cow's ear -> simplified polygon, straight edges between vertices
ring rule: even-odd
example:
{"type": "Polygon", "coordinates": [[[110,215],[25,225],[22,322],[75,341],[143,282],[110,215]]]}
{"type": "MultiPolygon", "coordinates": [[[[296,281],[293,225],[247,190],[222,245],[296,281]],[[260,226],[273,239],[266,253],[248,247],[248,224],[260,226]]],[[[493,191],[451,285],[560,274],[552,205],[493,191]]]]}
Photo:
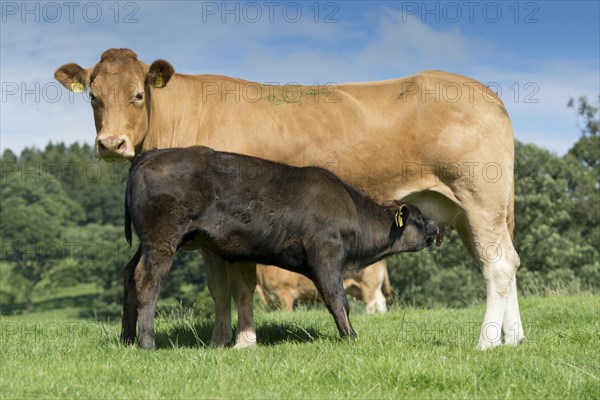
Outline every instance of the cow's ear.
{"type": "Polygon", "coordinates": [[[62,66],[57,69],[54,74],[55,79],[58,81],[69,90],[75,92],[82,92],[89,86],[91,73],[90,74],[90,69],[85,69],[74,63],[70,63],[62,66]]]}
{"type": "Polygon", "coordinates": [[[157,88],[161,88],[165,87],[171,78],[174,73],[174,69],[172,65],[168,62],[160,59],[153,62],[149,69],[146,79],[146,86],[147,85],[157,88]]]}

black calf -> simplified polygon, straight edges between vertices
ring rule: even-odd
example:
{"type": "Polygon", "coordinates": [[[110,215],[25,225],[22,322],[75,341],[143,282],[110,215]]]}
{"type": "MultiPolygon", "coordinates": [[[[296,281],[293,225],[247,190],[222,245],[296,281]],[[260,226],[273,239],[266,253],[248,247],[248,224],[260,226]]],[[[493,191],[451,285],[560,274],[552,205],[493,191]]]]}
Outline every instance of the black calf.
{"type": "Polygon", "coordinates": [[[126,304],[123,319],[123,339],[128,342],[135,340],[135,314],[139,325],[141,347],[154,348],[153,320],[160,285],[170,269],[174,255],[179,247],[207,249],[229,262],[246,261],[275,265],[303,274],[314,281],[327,307],[333,316],[342,337],[357,337],[349,321],[349,309],[343,286],[343,277],[394,253],[405,251],[418,251],[431,244],[439,231],[433,221],[425,219],[416,207],[396,202],[381,206],[325,169],[313,167],[294,167],[249,156],[214,151],[206,147],[161,150],[145,153],[134,161],[127,186],[125,227],[127,239],[131,244],[131,223],[140,238],[140,249],[127,266],[125,288],[126,304]],[[137,313],[132,309],[137,300],[137,313]]]}

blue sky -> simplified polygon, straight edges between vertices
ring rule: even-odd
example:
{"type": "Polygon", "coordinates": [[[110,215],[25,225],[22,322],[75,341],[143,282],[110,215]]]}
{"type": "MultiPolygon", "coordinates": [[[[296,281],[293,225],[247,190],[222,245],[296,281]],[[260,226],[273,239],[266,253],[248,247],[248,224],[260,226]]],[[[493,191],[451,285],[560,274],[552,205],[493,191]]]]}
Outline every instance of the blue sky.
{"type": "Polygon", "coordinates": [[[3,1],[1,5],[0,78],[2,83],[0,123],[0,147],[19,151],[26,146],[44,147],[49,141],[93,142],[95,133],[91,108],[82,95],[71,95],[53,80],[53,71],[62,64],[75,61],[86,68],[95,64],[104,50],[113,47],[127,47],[136,51],[140,59],[148,63],[158,58],[168,59],[178,72],[223,74],[263,82],[320,84],[389,79],[412,74],[425,69],[442,69],[473,77],[498,89],[512,119],[517,139],[545,147],[563,155],[580,136],[574,111],[565,107],[569,98],[584,95],[595,100],[600,92],[600,10],[598,1],[486,2],[359,1],[319,2],[312,1],[198,2],[134,1],[116,2],[39,2],[3,1]]]}

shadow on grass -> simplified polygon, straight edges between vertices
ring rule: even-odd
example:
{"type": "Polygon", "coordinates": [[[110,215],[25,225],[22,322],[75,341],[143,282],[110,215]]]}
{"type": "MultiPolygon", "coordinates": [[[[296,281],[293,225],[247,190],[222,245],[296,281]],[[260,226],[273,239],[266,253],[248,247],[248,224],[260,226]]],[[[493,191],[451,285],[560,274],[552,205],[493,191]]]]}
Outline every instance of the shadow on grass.
{"type": "MultiPolygon", "coordinates": [[[[213,321],[207,320],[190,322],[180,321],[167,322],[167,328],[158,328],[155,335],[156,349],[163,349],[176,347],[191,348],[205,348],[210,346],[210,342],[213,326],[213,321]]],[[[270,346],[282,343],[303,343],[310,342],[331,337],[309,327],[305,328],[294,323],[282,322],[274,323],[276,322],[262,322],[257,328],[258,346],[270,346]]]]}

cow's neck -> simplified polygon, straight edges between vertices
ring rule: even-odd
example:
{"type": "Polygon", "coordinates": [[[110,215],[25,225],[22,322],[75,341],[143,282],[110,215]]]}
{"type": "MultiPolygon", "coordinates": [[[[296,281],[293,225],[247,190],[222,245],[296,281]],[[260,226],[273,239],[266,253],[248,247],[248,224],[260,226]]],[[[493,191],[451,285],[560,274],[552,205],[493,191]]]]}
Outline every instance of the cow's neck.
{"type": "Polygon", "coordinates": [[[150,99],[149,106],[149,124],[147,133],[142,145],[144,151],[156,148],[187,147],[203,143],[198,137],[202,132],[200,130],[202,113],[206,110],[201,101],[201,97],[197,97],[197,91],[195,87],[186,84],[186,78],[175,73],[165,88],[151,88],[149,94],[150,99]]]}
{"type": "MultiPolygon", "coordinates": [[[[267,99],[253,102],[247,100],[239,94],[250,82],[220,76],[206,75],[191,76],[174,74],[165,88],[150,88],[149,117],[149,127],[143,142],[143,151],[155,148],[186,147],[196,145],[208,146],[216,150],[247,154],[276,161],[298,165],[320,165],[323,160],[335,166],[339,166],[337,155],[342,152],[325,151],[319,146],[314,146],[315,141],[310,136],[315,129],[300,133],[294,126],[300,124],[298,116],[303,115],[301,106],[289,106],[273,104],[267,99]]],[[[321,128],[329,133],[330,129],[321,128]]]]}

